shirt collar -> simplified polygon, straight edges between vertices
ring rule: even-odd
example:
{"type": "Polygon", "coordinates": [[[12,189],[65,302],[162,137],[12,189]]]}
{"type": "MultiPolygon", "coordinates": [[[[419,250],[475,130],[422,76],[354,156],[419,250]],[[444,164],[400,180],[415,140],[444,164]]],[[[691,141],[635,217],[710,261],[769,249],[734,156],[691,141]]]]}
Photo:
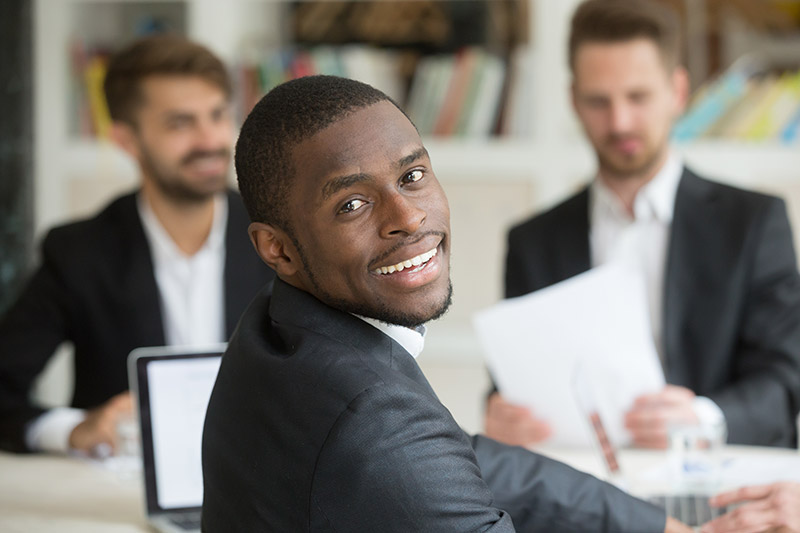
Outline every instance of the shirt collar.
{"type": "MultiPolygon", "coordinates": [[[[675,198],[683,169],[682,159],[671,150],[665,163],[654,177],[644,186],[639,191],[634,202],[634,212],[637,220],[651,218],[664,223],[671,223],[674,211],[675,198]]],[[[606,186],[602,180],[596,177],[590,188],[590,196],[594,211],[599,210],[610,214],[618,218],[630,219],[616,194],[606,186]]]]}
{"type": "Polygon", "coordinates": [[[424,339],[426,332],[426,328],[423,324],[416,329],[413,329],[394,324],[390,324],[371,318],[366,317],[359,315],[354,315],[377,329],[391,338],[400,345],[416,359],[421,353],[424,347],[424,339]]]}
{"type": "MultiPolygon", "coordinates": [[[[188,257],[178,247],[161,224],[143,194],[139,193],[137,197],[137,208],[146,235],[155,253],[162,257],[188,257]]],[[[200,251],[207,250],[218,250],[224,245],[224,241],[227,222],[227,215],[228,207],[225,195],[221,193],[214,196],[214,217],[209,235],[200,251]]]]}

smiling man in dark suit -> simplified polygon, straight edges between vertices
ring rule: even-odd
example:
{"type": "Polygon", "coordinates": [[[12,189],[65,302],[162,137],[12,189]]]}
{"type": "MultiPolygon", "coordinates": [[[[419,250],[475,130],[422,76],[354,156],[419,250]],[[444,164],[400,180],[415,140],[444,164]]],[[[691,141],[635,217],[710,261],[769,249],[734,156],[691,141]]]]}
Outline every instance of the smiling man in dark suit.
{"type": "MultiPolygon", "coordinates": [[[[516,297],[551,285],[596,266],[622,258],[638,266],[646,282],[653,335],[669,385],[660,392],[639,398],[624,419],[635,443],[644,447],[666,447],[669,424],[726,424],[729,443],[792,446],[796,439],[794,419],[800,405],[800,286],[791,232],[783,200],[707,181],[693,173],[669,147],[670,126],[685,106],[688,84],[686,71],[680,66],[679,25],[675,15],[662,5],[642,0],[590,0],[580,5],[573,17],[570,42],[573,106],[597,155],[598,173],[591,185],[550,210],[516,226],[509,233],[506,272],[506,297],[516,297]]],[[[512,444],[529,444],[548,436],[548,425],[525,408],[507,403],[498,392],[489,397],[486,421],[487,435],[512,444]]]]}
{"type": "Polygon", "coordinates": [[[50,230],[42,246],[42,261],[19,298],[0,321],[0,448],[16,451],[85,452],[105,453],[116,440],[116,419],[131,412],[126,361],[129,352],[136,347],[169,344],[206,344],[226,341],[253,293],[275,276],[255,255],[246,235],[247,217],[239,195],[226,188],[234,133],[230,110],[231,85],[224,64],[206,48],[176,36],[157,36],[139,40],[112,57],[105,83],[114,140],[139,163],[142,189],[114,200],[95,217],[50,230]],[[73,343],[75,388],[70,408],[44,409],[29,402],[32,381],[63,341],[73,343]]]}
{"type": "Polygon", "coordinates": [[[449,206],[416,128],[392,100],[369,85],[341,78],[318,76],[293,80],[272,90],[256,105],[244,124],[235,151],[240,190],[252,220],[249,234],[261,258],[278,273],[273,287],[259,294],[244,314],[224,356],[208,408],[203,437],[204,531],[295,531],[468,532],[472,531],[613,532],[687,531],[684,525],[665,519],[663,512],[591,477],[520,448],[509,447],[483,437],[468,438],[437,398],[414,359],[422,350],[425,323],[442,315],[449,306],[451,290],[449,275],[450,237],[449,206]]]}

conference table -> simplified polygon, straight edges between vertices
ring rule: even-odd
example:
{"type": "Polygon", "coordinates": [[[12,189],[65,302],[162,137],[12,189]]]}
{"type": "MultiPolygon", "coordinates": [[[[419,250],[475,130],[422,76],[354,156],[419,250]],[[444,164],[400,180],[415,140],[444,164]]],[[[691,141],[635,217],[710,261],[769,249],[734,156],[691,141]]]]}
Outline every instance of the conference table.
{"type": "MultiPolygon", "coordinates": [[[[0,452],[0,533],[138,533],[151,531],[146,524],[142,483],[138,473],[115,471],[102,463],[77,457],[44,455],[17,455],[0,452]]],[[[733,458],[745,465],[754,461],[755,469],[762,472],[761,464],[800,466],[800,456],[796,450],[732,446],[727,446],[723,451],[726,457],[733,458]]],[[[638,489],[654,481],[646,476],[665,462],[665,452],[626,449],[620,453],[619,460],[623,470],[638,489]]],[[[603,477],[604,469],[598,455],[591,450],[542,447],[536,451],[567,463],[578,469],[603,477]]]]}

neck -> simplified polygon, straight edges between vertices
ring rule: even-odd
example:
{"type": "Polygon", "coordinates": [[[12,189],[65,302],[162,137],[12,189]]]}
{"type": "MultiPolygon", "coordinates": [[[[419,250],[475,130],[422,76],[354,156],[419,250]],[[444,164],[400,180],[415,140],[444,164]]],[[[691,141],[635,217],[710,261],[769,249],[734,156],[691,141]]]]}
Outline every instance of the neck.
{"type": "Polygon", "coordinates": [[[651,181],[666,164],[668,156],[668,150],[664,150],[662,154],[643,170],[639,172],[631,174],[625,174],[601,167],[598,174],[599,178],[619,199],[622,203],[627,213],[632,217],[634,216],[634,202],[640,190],[651,181]]]}
{"type": "Polygon", "coordinates": [[[198,252],[206,241],[210,233],[214,217],[214,197],[210,196],[207,200],[199,202],[188,202],[180,203],[170,199],[145,182],[142,188],[142,194],[161,225],[177,246],[184,253],[191,256],[198,252]]]}

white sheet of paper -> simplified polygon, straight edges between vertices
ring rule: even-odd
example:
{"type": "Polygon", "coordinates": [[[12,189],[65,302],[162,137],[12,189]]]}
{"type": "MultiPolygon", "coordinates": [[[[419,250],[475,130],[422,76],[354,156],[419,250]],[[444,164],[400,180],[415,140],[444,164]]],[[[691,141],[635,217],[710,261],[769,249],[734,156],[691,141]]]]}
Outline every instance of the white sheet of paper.
{"type": "Polygon", "coordinates": [[[509,401],[531,407],[536,415],[548,421],[554,430],[548,444],[568,446],[590,446],[592,442],[585,410],[578,405],[576,379],[580,385],[580,396],[594,404],[601,417],[612,444],[622,446],[631,440],[624,426],[623,416],[638,395],[659,391],[666,384],[651,334],[644,282],[639,271],[622,262],[601,266],[552,286],[521,297],[502,301],[492,307],[476,313],[474,321],[490,370],[500,391],[509,401]]]}

